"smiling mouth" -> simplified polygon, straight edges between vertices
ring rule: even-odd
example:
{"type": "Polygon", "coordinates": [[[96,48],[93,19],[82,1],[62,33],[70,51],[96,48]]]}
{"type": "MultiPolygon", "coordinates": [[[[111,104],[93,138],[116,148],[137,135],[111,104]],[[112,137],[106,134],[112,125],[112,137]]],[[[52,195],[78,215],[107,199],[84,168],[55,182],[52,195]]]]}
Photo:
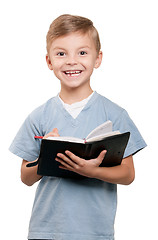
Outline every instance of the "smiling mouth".
{"type": "Polygon", "coordinates": [[[70,77],[75,77],[79,76],[82,72],[81,70],[76,70],[72,71],[64,71],[65,74],[70,77]]]}

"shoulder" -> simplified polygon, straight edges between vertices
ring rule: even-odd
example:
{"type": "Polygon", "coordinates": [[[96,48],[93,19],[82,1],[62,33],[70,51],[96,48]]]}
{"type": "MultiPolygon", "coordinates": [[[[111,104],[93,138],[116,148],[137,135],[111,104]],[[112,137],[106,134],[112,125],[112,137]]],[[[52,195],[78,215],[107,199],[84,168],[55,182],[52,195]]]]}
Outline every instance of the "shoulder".
{"type": "Polygon", "coordinates": [[[36,120],[39,121],[45,116],[45,117],[49,114],[52,109],[54,109],[53,105],[55,104],[55,100],[54,102],[55,97],[53,97],[51,98],[41,105],[36,108],[30,113],[28,117],[31,119],[29,120],[36,121],[36,120]]]}
{"type": "Polygon", "coordinates": [[[99,94],[98,95],[98,107],[101,107],[106,113],[107,119],[112,121],[113,123],[119,118],[126,113],[126,110],[111,100],[107,98],[106,97],[99,94]]]}

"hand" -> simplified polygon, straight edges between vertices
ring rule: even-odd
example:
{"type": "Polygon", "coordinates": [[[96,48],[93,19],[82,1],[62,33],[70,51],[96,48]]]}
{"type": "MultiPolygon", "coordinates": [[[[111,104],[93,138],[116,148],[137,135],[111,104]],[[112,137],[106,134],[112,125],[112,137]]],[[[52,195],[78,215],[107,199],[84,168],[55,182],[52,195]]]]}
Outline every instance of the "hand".
{"type": "Polygon", "coordinates": [[[58,130],[59,129],[55,128],[54,129],[43,137],[43,139],[45,139],[49,137],[56,137],[60,136],[58,132],[58,130]]]}
{"type": "Polygon", "coordinates": [[[102,162],[106,153],[106,150],[103,150],[96,159],[94,159],[86,160],[77,156],[71,152],[69,151],[65,151],[65,154],[59,153],[58,153],[56,158],[55,160],[62,164],[60,165],[62,166],[58,166],[62,169],[63,169],[75,172],[81,175],[92,178],[95,178],[95,172],[98,168],[99,166],[102,162]]]}

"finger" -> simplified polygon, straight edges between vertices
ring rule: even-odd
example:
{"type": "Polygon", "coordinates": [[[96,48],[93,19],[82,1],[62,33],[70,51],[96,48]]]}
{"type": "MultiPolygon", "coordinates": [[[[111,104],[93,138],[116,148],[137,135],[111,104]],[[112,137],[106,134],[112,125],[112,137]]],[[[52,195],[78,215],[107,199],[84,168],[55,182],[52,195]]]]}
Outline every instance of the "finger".
{"type": "Polygon", "coordinates": [[[58,129],[56,128],[54,128],[51,133],[53,137],[58,137],[59,136],[58,129]]]}
{"type": "Polygon", "coordinates": [[[72,161],[74,160],[69,159],[66,155],[65,155],[61,153],[59,153],[58,152],[57,157],[59,160],[59,162],[65,166],[63,163],[63,162],[67,164],[69,166],[73,168],[77,167],[76,166],[76,163],[72,161]]]}
{"type": "Polygon", "coordinates": [[[54,129],[43,137],[45,139],[49,137],[58,137],[59,135],[58,130],[59,129],[55,128],[54,129]]]}
{"type": "Polygon", "coordinates": [[[58,130],[59,129],[55,128],[51,131],[55,134],[59,134],[58,131],[58,130]]]}
{"type": "Polygon", "coordinates": [[[73,171],[73,169],[69,169],[65,167],[62,165],[60,165],[59,168],[70,171],[73,171]]]}
{"type": "Polygon", "coordinates": [[[84,166],[84,159],[81,158],[77,156],[71,152],[67,150],[66,152],[65,150],[65,154],[69,157],[70,157],[70,160],[71,158],[73,162],[82,167],[84,166]]]}
{"type": "Polygon", "coordinates": [[[61,159],[57,158],[54,159],[62,165],[58,167],[65,169],[72,170],[73,170],[72,166],[70,165],[66,162],[61,159]]]}

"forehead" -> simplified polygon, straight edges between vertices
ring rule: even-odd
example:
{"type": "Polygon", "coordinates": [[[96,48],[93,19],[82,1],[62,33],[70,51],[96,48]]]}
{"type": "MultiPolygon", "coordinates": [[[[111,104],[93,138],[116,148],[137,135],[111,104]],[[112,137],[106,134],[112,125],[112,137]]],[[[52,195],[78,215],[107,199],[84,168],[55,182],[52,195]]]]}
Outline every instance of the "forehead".
{"type": "Polygon", "coordinates": [[[92,49],[94,48],[95,50],[95,46],[94,41],[92,37],[89,32],[85,34],[78,32],[74,32],[76,33],[71,33],[57,38],[54,40],[53,41],[51,45],[51,50],[55,49],[56,48],[78,48],[87,47],[92,49]]]}

